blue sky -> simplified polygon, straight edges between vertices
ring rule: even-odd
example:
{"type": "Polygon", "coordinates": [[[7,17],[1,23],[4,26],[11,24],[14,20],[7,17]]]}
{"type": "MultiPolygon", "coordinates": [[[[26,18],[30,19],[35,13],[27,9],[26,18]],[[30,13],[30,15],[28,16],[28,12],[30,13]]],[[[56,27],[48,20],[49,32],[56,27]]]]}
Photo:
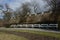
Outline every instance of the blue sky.
{"type": "MultiPolygon", "coordinates": [[[[30,0],[0,0],[0,4],[3,5],[6,3],[9,4],[10,8],[12,8],[14,10],[20,6],[22,2],[23,3],[27,1],[28,2],[30,2],[30,0]]],[[[3,16],[2,12],[0,10],[0,18],[4,17],[3,16]]]]}
{"type": "MultiPolygon", "coordinates": [[[[13,9],[15,9],[21,5],[21,3],[28,2],[32,1],[30,0],[0,0],[0,4],[4,4],[3,5],[6,3],[10,5],[9,6],[13,9]]],[[[44,8],[44,6],[48,3],[42,0],[36,0],[40,5],[41,9],[44,8]]]]}
{"type": "MultiPolygon", "coordinates": [[[[9,4],[10,8],[12,8],[14,10],[22,5],[20,4],[26,2],[31,2],[31,0],[0,0],[0,4],[4,5],[5,3],[9,4]]],[[[40,6],[42,12],[44,10],[48,10],[49,7],[45,8],[43,7],[46,5],[48,5],[47,2],[46,2],[42,0],[36,0],[36,2],[38,2],[40,6]]],[[[2,18],[3,14],[2,15],[0,11],[0,18],[2,18]]]]}
{"type": "Polygon", "coordinates": [[[22,2],[23,3],[27,1],[29,2],[31,0],[0,0],[0,4],[4,4],[3,5],[6,3],[10,5],[9,6],[13,9],[14,9],[20,6],[22,2]]]}

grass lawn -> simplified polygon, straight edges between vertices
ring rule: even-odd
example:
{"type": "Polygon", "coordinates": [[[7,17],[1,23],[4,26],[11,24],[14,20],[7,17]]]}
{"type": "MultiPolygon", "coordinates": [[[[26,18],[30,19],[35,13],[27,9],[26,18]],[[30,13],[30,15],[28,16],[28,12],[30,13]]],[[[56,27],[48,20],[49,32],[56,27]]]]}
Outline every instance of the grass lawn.
{"type": "Polygon", "coordinates": [[[2,29],[4,30],[11,31],[20,32],[24,32],[36,34],[40,35],[53,37],[60,38],[60,33],[59,33],[47,32],[40,31],[28,30],[23,30],[19,29],[21,30],[17,30],[11,29],[13,30],[7,29],[2,29]]]}
{"type": "Polygon", "coordinates": [[[5,34],[7,33],[0,32],[0,40],[29,40],[27,39],[26,38],[15,35],[11,34],[5,34]]]}
{"type": "Polygon", "coordinates": [[[26,32],[36,34],[45,36],[49,36],[53,37],[60,38],[60,33],[56,33],[48,32],[37,31],[27,30],[15,30],[13,31],[20,32],[26,32]]]}

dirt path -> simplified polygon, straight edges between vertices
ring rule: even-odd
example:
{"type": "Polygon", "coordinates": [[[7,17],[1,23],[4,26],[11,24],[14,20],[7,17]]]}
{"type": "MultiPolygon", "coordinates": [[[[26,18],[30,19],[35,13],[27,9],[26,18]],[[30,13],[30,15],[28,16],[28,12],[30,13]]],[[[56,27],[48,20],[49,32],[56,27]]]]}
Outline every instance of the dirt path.
{"type": "Polygon", "coordinates": [[[15,35],[24,37],[30,40],[60,40],[60,39],[54,37],[44,36],[36,34],[29,33],[25,32],[20,32],[8,31],[0,30],[0,32],[2,32],[10,34],[14,34],[15,35]]]}

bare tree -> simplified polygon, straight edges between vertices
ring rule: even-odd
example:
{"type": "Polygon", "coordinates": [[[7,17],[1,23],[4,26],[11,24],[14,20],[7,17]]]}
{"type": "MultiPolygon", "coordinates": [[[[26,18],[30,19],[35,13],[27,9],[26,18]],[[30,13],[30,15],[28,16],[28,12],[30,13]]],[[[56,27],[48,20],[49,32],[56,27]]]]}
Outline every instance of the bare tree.
{"type": "Polygon", "coordinates": [[[11,12],[9,11],[10,9],[8,4],[5,4],[6,11],[3,10],[4,16],[4,20],[9,22],[9,21],[11,17],[11,12]]]}
{"type": "Polygon", "coordinates": [[[37,2],[35,1],[37,0],[32,0],[32,3],[31,3],[35,13],[37,13],[38,9],[40,9],[39,3],[37,2]]]}
{"type": "Polygon", "coordinates": [[[18,10],[17,13],[15,14],[15,15],[19,17],[20,20],[19,23],[24,23],[25,22],[26,23],[27,13],[29,12],[29,13],[31,13],[30,3],[29,2],[22,3],[22,6],[16,10],[18,10]],[[17,15],[16,14],[17,14],[17,15]],[[19,15],[19,16],[18,16],[19,15]]]}
{"type": "Polygon", "coordinates": [[[60,15],[60,6],[59,8],[60,4],[59,5],[60,1],[58,0],[50,0],[50,3],[49,4],[52,9],[52,14],[51,14],[54,18],[54,22],[59,24],[58,28],[60,31],[60,21],[57,20],[60,15]]]}
{"type": "Polygon", "coordinates": [[[0,6],[2,9],[1,9],[2,13],[5,15],[3,16],[4,24],[8,24],[4,26],[9,27],[9,22],[11,18],[11,12],[10,12],[10,9],[8,4],[5,4],[5,9],[4,9],[4,6],[0,6]],[[4,9],[4,10],[3,10],[4,9]]]}

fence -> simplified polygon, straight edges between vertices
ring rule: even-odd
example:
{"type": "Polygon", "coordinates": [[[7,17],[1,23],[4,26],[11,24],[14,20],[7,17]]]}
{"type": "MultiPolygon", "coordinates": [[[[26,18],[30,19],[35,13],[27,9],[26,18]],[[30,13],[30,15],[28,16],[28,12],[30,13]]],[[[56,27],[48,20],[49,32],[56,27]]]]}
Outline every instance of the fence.
{"type": "Polygon", "coordinates": [[[12,25],[9,27],[14,28],[38,28],[49,29],[56,29],[54,30],[58,29],[58,24],[19,24],[15,25],[12,25]]]}

